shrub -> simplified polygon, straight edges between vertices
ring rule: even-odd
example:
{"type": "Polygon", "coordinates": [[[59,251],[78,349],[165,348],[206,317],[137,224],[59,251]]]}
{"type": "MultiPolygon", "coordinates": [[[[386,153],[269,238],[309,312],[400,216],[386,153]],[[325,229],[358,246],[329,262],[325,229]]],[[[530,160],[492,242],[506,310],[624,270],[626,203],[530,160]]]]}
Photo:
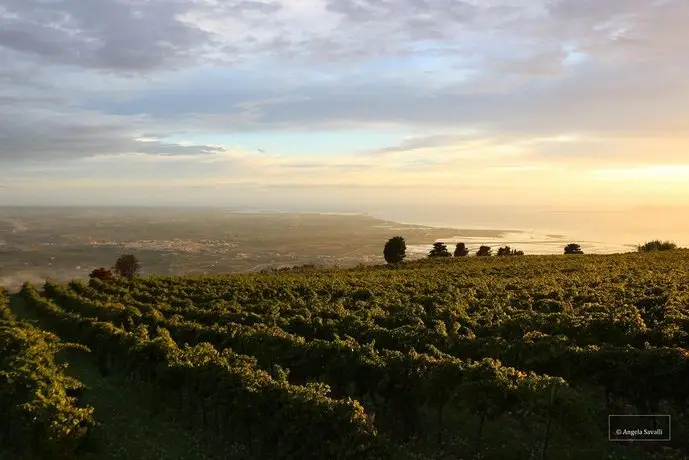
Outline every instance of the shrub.
{"type": "Polygon", "coordinates": [[[654,240],[638,246],[638,252],[664,251],[673,250],[677,249],[677,245],[675,243],[668,241],[654,240]]]}
{"type": "Polygon", "coordinates": [[[104,282],[111,281],[115,279],[115,275],[112,271],[102,267],[95,269],[89,274],[89,279],[97,279],[104,282]]]}

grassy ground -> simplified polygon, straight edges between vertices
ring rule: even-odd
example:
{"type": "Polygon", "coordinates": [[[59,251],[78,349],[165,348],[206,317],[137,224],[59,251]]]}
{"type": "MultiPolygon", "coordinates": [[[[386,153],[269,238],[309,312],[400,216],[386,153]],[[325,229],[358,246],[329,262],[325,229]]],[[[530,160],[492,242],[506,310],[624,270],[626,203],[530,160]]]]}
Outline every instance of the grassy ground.
{"type": "MultiPolygon", "coordinates": [[[[79,403],[95,407],[94,415],[98,426],[80,458],[87,460],[164,460],[241,459],[248,458],[239,451],[231,448],[220,449],[217,443],[205,434],[186,426],[172,414],[164,410],[154,416],[149,410],[148,395],[138,389],[119,375],[105,377],[100,374],[92,357],[89,353],[77,350],[70,350],[62,353],[59,357],[67,366],[66,373],[82,382],[87,388],[79,403]]],[[[25,308],[23,301],[17,296],[12,296],[11,308],[17,318],[40,325],[35,316],[25,308]]]]}

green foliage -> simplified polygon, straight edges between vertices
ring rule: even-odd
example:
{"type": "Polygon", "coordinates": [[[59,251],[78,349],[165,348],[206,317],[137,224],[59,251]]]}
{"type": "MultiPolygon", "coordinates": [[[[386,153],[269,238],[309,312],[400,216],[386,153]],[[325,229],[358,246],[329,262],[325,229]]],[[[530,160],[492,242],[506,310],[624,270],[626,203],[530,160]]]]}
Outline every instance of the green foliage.
{"type": "MultiPolygon", "coordinates": [[[[198,401],[198,405],[180,405],[179,410],[205,426],[213,419],[215,425],[209,428],[218,430],[229,439],[247,444],[256,454],[278,458],[332,458],[351,459],[380,458],[382,446],[361,405],[352,399],[334,400],[328,397],[329,387],[320,385],[297,386],[289,384],[281,373],[276,377],[258,367],[255,359],[226,349],[220,352],[207,343],[179,348],[165,328],[157,327],[155,338],[150,339],[146,331],[137,326],[132,333],[108,323],[90,318],[111,317],[108,306],[95,302],[80,304],[78,297],[72,297],[71,305],[76,311],[70,312],[40,296],[30,285],[24,285],[22,296],[63,334],[90,345],[100,357],[104,367],[114,367],[126,372],[146,386],[152,386],[159,397],[172,405],[184,400],[198,401]],[[318,431],[304,429],[300,426],[319,426],[318,431]]],[[[61,297],[65,303],[71,295],[58,285],[46,284],[47,291],[61,297]]]]}
{"type": "Polygon", "coordinates": [[[489,246],[481,245],[479,249],[476,254],[479,257],[490,257],[492,254],[492,250],[489,246]]]}
{"type": "Polygon", "coordinates": [[[11,321],[13,318],[12,314],[9,308],[9,296],[6,290],[0,285],[0,321],[11,321]]]}
{"type": "Polygon", "coordinates": [[[689,365],[689,268],[684,250],[661,253],[574,257],[533,256],[517,260],[500,258],[407,262],[393,271],[382,267],[200,277],[156,277],[99,283],[44,284],[42,295],[27,284],[21,295],[57,334],[93,348],[103,371],[121,373],[152,395],[151,405],[165,405],[193,424],[244,445],[256,458],[408,458],[534,458],[557,459],[562,451],[574,458],[633,458],[624,448],[607,442],[607,424],[598,424],[609,411],[677,413],[678,430],[686,429],[689,365]]]}
{"type": "Polygon", "coordinates": [[[457,243],[455,249],[453,256],[456,257],[465,257],[469,255],[469,251],[466,247],[465,243],[457,243]]]}
{"type": "Polygon", "coordinates": [[[664,251],[674,250],[677,249],[677,245],[670,241],[653,240],[646,243],[638,246],[638,252],[664,251]]]}
{"type": "Polygon", "coordinates": [[[11,452],[13,457],[20,458],[32,457],[51,460],[75,458],[76,452],[83,443],[95,423],[92,417],[93,407],[79,407],[76,399],[70,396],[71,392],[83,390],[83,384],[66,376],[61,366],[56,363],[54,355],[64,348],[55,336],[28,325],[11,320],[5,293],[0,288],[0,310],[4,311],[4,321],[0,321],[0,451],[11,452]]]}
{"type": "Polygon", "coordinates": [[[406,256],[406,243],[403,237],[399,236],[390,239],[385,245],[383,253],[385,261],[389,264],[397,264],[402,262],[406,256]]]}
{"type": "Polygon", "coordinates": [[[303,264],[301,265],[287,266],[283,267],[273,268],[269,268],[261,270],[261,273],[273,273],[296,272],[302,272],[318,270],[323,268],[322,266],[318,266],[315,264],[303,264]]]}
{"type": "Polygon", "coordinates": [[[113,268],[118,275],[127,279],[131,279],[138,275],[141,268],[141,266],[138,260],[134,255],[130,254],[126,254],[119,257],[116,262],[113,268]]]}
{"type": "Polygon", "coordinates": [[[441,242],[436,242],[431,250],[427,256],[431,258],[444,257],[452,257],[448,250],[446,245],[441,242]]]}

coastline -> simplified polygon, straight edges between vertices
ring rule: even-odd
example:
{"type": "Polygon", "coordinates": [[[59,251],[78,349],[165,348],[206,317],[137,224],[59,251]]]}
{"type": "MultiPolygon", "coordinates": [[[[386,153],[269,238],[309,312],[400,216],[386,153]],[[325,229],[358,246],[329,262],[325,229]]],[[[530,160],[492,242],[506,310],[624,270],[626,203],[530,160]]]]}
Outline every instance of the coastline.
{"type": "Polygon", "coordinates": [[[579,243],[586,254],[609,254],[633,252],[642,240],[632,243],[609,242],[613,238],[579,238],[552,228],[536,229],[520,228],[516,225],[477,225],[466,216],[466,224],[452,225],[439,219],[410,219],[408,214],[396,220],[378,213],[269,211],[265,210],[232,210],[217,208],[124,208],[106,207],[97,208],[63,207],[46,211],[33,207],[1,207],[0,212],[0,249],[4,256],[0,264],[0,282],[5,285],[54,278],[60,281],[87,277],[91,269],[110,264],[122,253],[134,253],[143,260],[144,274],[202,274],[243,272],[258,267],[274,267],[313,264],[324,266],[350,266],[383,263],[382,248],[389,237],[404,236],[410,260],[425,257],[437,240],[446,243],[450,252],[454,252],[455,243],[464,242],[472,255],[482,245],[490,246],[496,254],[498,247],[509,246],[528,255],[561,255],[568,243],[579,243]]]}

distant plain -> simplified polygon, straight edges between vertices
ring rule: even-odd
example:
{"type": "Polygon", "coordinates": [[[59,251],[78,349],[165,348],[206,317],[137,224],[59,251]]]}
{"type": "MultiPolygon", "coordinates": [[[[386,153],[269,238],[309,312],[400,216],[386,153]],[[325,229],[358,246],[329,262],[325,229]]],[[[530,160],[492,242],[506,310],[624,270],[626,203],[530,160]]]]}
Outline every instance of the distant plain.
{"type": "Polygon", "coordinates": [[[0,208],[0,284],[14,290],[26,281],[41,282],[48,278],[61,282],[76,278],[86,278],[91,270],[98,267],[111,267],[120,254],[133,253],[142,261],[142,274],[204,274],[253,271],[305,264],[344,267],[383,262],[382,251],[385,242],[392,236],[401,235],[408,241],[410,259],[422,257],[430,245],[438,239],[466,238],[468,242],[497,241],[507,232],[496,230],[465,230],[400,224],[363,215],[292,213],[235,212],[216,209],[125,208],[0,208]]]}
{"type": "MultiPolygon", "coordinates": [[[[25,281],[40,282],[49,278],[61,282],[76,278],[85,279],[91,270],[98,267],[111,267],[120,254],[134,253],[142,262],[142,274],[189,275],[255,271],[306,264],[347,267],[363,264],[383,263],[382,248],[389,238],[400,235],[406,239],[408,260],[424,257],[436,241],[446,242],[451,253],[456,242],[465,242],[472,253],[482,244],[496,248],[507,244],[530,254],[558,254],[570,240],[568,236],[530,230],[508,229],[482,229],[472,225],[468,228],[403,224],[363,214],[301,212],[249,212],[216,208],[76,207],[0,207],[0,284],[15,290],[25,281]]],[[[635,245],[578,240],[589,253],[614,253],[634,251],[635,245]]]]}

